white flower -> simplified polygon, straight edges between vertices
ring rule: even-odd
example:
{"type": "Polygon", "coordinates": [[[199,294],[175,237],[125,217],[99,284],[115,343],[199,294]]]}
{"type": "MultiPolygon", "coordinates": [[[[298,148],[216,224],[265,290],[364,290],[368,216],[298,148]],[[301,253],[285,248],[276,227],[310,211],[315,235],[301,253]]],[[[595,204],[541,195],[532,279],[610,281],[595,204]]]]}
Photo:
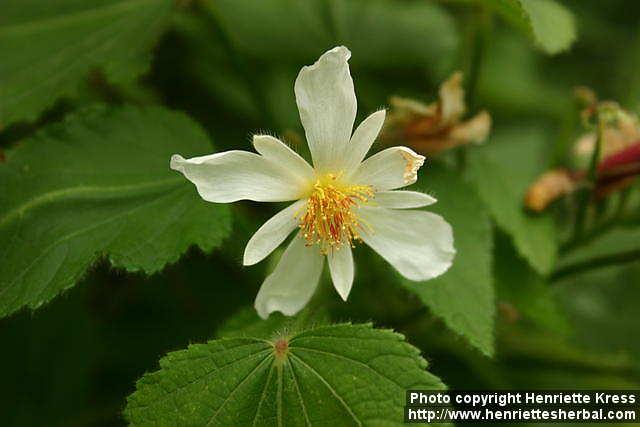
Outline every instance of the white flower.
{"type": "Polygon", "coordinates": [[[264,259],[295,230],[299,230],[283,254],[274,271],[266,278],[256,298],[255,308],[263,319],[276,310],[290,316],[297,313],[309,300],[317,287],[326,256],[335,288],[344,301],[348,297],[354,278],[352,248],[358,239],[366,243],[410,280],[423,281],[444,273],[450,266],[455,253],[451,227],[442,217],[425,211],[407,210],[432,204],[437,201],[429,195],[412,191],[391,191],[414,183],[425,158],[406,147],[391,147],[377,153],[363,161],[383,125],[386,111],[380,110],[370,115],[352,133],[357,106],[353,83],[348,66],[350,51],[344,47],[337,47],[322,55],[316,63],[302,68],[295,82],[295,96],[313,160],[313,167],[281,141],[269,135],[256,135],[252,140],[257,153],[235,150],[187,159],[175,154],[171,160],[171,168],[178,171],[195,184],[201,197],[208,202],[227,203],[244,199],[263,202],[296,201],[261,226],[248,242],[244,255],[244,265],[252,265],[264,259]]]}

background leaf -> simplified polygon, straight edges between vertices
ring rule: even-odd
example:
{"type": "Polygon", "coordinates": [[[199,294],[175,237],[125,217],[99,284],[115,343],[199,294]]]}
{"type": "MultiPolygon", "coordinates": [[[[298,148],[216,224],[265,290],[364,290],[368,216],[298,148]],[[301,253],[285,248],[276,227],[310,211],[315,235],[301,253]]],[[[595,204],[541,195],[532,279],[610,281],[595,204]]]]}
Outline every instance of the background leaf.
{"type": "Polygon", "coordinates": [[[640,227],[628,227],[620,226],[609,230],[573,248],[565,253],[558,263],[558,269],[569,268],[576,265],[582,265],[590,263],[597,259],[604,259],[624,253],[640,252],[640,227]]]}
{"type": "Polygon", "coordinates": [[[441,317],[450,328],[463,336],[486,355],[494,355],[494,324],[495,306],[493,284],[491,271],[492,253],[492,231],[489,216],[482,203],[472,188],[464,182],[452,171],[430,165],[423,174],[422,179],[419,185],[437,198],[439,202],[427,209],[443,216],[451,225],[453,229],[456,254],[453,265],[444,275],[426,282],[419,283],[403,280],[403,285],[418,295],[434,314],[441,317]]]}
{"type": "Polygon", "coordinates": [[[438,5],[420,1],[375,0],[371,1],[315,0],[300,2],[289,0],[265,0],[258,3],[248,0],[219,0],[206,3],[216,18],[234,48],[239,52],[253,58],[272,62],[299,63],[311,63],[323,52],[338,44],[344,44],[353,51],[352,63],[354,67],[388,68],[425,66],[429,67],[452,60],[451,54],[455,51],[458,39],[452,18],[438,5]]]}
{"type": "Polygon", "coordinates": [[[557,283],[556,293],[565,306],[574,329],[577,341],[593,350],[622,354],[632,357],[637,368],[640,369],[640,341],[636,338],[640,322],[637,313],[637,302],[640,297],[640,266],[636,263],[624,266],[614,266],[575,275],[557,283]]]}
{"type": "MultiPolygon", "coordinates": [[[[421,1],[375,0],[371,1],[353,0],[313,0],[302,2],[287,0],[265,0],[258,3],[248,0],[203,1],[205,8],[213,18],[205,27],[218,29],[210,44],[204,44],[187,35],[190,30],[181,29],[193,54],[192,60],[197,64],[204,60],[204,66],[196,66],[193,73],[214,96],[229,98],[228,103],[240,114],[253,119],[257,113],[263,115],[259,125],[263,127],[266,120],[279,131],[287,129],[301,130],[293,90],[293,82],[301,66],[311,64],[325,51],[337,45],[345,45],[352,51],[351,66],[355,78],[360,112],[374,111],[387,101],[392,88],[394,92],[407,86],[424,88],[431,77],[434,82],[442,80],[453,66],[458,50],[459,38],[451,15],[437,4],[421,1]],[[395,80],[395,87],[389,88],[389,80],[395,80]],[[252,94],[252,100],[247,99],[247,94],[252,94]],[[235,66],[235,70],[228,68],[230,64],[235,66]],[[207,73],[206,69],[218,71],[207,73]]],[[[195,31],[197,23],[187,23],[195,31]]]]}
{"type": "Polygon", "coordinates": [[[528,36],[540,49],[549,54],[556,54],[566,50],[571,46],[577,37],[576,24],[573,14],[564,6],[554,0],[482,0],[488,5],[528,36]]]}
{"type": "Polygon", "coordinates": [[[329,2],[331,15],[338,43],[348,46],[353,52],[353,63],[354,67],[381,68],[399,68],[424,67],[434,72],[440,80],[453,65],[453,55],[458,45],[458,35],[454,30],[455,24],[451,16],[434,2],[412,1],[399,2],[392,0],[336,0],[329,2]]]}
{"type": "Polygon", "coordinates": [[[535,271],[527,263],[517,252],[509,238],[502,233],[497,233],[494,260],[494,270],[496,287],[499,302],[504,310],[515,310],[505,314],[514,316],[517,318],[521,317],[543,328],[561,333],[568,332],[569,326],[565,315],[549,283],[535,271]]]}
{"type": "Polygon", "coordinates": [[[75,95],[91,71],[100,70],[110,83],[130,82],[146,70],[150,60],[149,51],[166,23],[172,4],[172,0],[108,0],[94,1],[60,0],[53,2],[43,2],[36,0],[3,0],[0,22],[0,90],[0,128],[16,120],[34,120],[59,97],[75,95]]]}
{"type": "Polygon", "coordinates": [[[531,265],[535,270],[544,275],[551,272],[557,256],[557,237],[552,217],[548,214],[536,215],[526,212],[523,205],[524,194],[529,185],[543,169],[545,161],[546,133],[539,128],[522,126],[516,128],[496,129],[486,145],[469,152],[469,177],[499,227],[511,236],[518,251],[531,265]]]}
{"type": "Polygon", "coordinates": [[[0,258],[0,315],[7,315],[23,306],[37,307],[74,284],[97,258],[106,254],[113,265],[131,271],[157,272],[168,263],[175,262],[188,247],[195,244],[204,250],[212,250],[230,231],[228,208],[203,202],[189,183],[168,167],[170,155],[177,152],[188,156],[211,152],[207,137],[197,125],[183,115],[158,108],[109,110],[104,108],[93,108],[71,116],[61,123],[50,126],[8,154],[7,162],[0,165],[0,241],[4,241],[0,258]]]}
{"type": "Polygon", "coordinates": [[[157,365],[158,359],[170,351],[186,347],[189,343],[206,341],[221,323],[240,307],[251,303],[255,297],[255,283],[245,276],[247,272],[236,263],[225,263],[221,252],[205,255],[193,249],[177,263],[150,277],[143,274],[127,274],[113,269],[105,262],[98,263],[79,284],[35,312],[22,311],[0,321],[0,340],[3,350],[0,354],[0,377],[13,387],[0,388],[0,416],[3,426],[45,426],[56,427],[79,426],[126,426],[122,414],[127,395],[133,392],[136,380],[157,365]]]}
{"type": "Polygon", "coordinates": [[[227,338],[189,346],[186,350],[170,353],[160,361],[161,370],[144,376],[137,384],[137,390],[129,399],[125,414],[133,425],[161,424],[200,425],[317,425],[340,421],[340,425],[402,425],[406,388],[440,389],[444,387],[437,378],[425,371],[427,364],[417,349],[404,342],[403,336],[388,330],[376,330],[367,324],[359,325],[341,324],[310,329],[290,336],[279,336],[272,341],[259,338],[227,338]],[[273,342],[287,342],[287,351],[278,353],[273,342]]]}
{"type": "MultiPolygon", "coordinates": [[[[278,134],[300,152],[305,151],[292,85],[301,66],[312,63],[325,50],[342,43],[352,50],[351,68],[358,97],[358,122],[397,95],[431,102],[438,97],[438,85],[455,69],[464,71],[470,114],[485,108],[492,116],[496,136],[483,147],[465,146],[465,153],[443,153],[441,161],[461,167],[454,173],[428,162],[420,187],[435,192],[441,202],[432,207],[461,230],[494,242],[495,246],[456,235],[462,271],[451,270],[453,294],[421,299],[375,251],[362,244],[356,251],[356,281],[347,303],[336,296],[327,270],[316,294],[334,321],[371,322],[402,332],[429,357],[429,371],[456,389],[637,389],[640,381],[637,310],[639,274],[632,258],[625,266],[613,253],[637,251],[638,184],[626,197],[619,193],[596,205],[583,237],[572,239],[572,200],[560,201],[551,209],[555,227],[547,216],[530,216],[521,209],[525,186],[548,167],[575,165],[569,157],[572,144],[584,131],[571,91],[577,84],[590,87],[601,97],[638,111],[639,2],[584,0],[444,0],[261,0],[3,0],[0,7],[0,215],[5,211],[7,184],[12,198],[31,195],[31,187],[76,176],[90,184],[106,168],[112,170],[111,152],[126,152],[121,161],[148,169],[154,183],[180,176],[166,169],[166,155],[178,150],[187,156],[212,152],[204,136],[187,151],[192,132],[174,122],[177,114],[153,116],[153,130],[139,111],[127,125],[111,119],[117,111],[104,110],[103,120],[73,120],[49,127],[69,113],[93,102],[158,104],[187,113],[215,137],[216,150],[250,149],[252,133],[278,134]],[[497,303],[493,327],[489,322],[489,293],[477,299],[482,306],[465,309],[469,297],[490,285],[479,254],[488,249],[497,303]],[[581,37],[563,53],[562,35],[568,14],[552,12],[559,5],[575,14],[581,37]],[[492,330],[498,357],[491,359],[468,345],[474,337],[480,343],[492,330]],[[8,105],[9,78],[30,96],[8,105]],[[454,334],[452,325],[463,325],[477,318],[477,328],[454,334]],[[497,224],[488,236],[480,228],[488,213],[497,224]],[[562,243],[557,262],[552,262],[555,243],[551,236],[557,234],[562,243]],[[8,170],[34,179],[9,179],[8,170]],[[471,173],[455,157],[466,154],[471,173]],[[34,165],[48,165],[36,180],[34,165]],[[437,174],[452,174],[441,185],[437,174]],[[555,264],[552,274],[543,273],[547,264],[555,264]],[[468,219],[476,207],[480,221],[468,219]],[[47,125],[46,137],[33,135],[47,125]],[[93,131],[77,131],[87,122],[93,131]],[[476,202],[457,199],[467,194],[476,202]]],[[[233,203],[233,239],[226,240],[223,250],[206,253],[195,247],[159,274],[130,273],[128,268],[113,268],[108,256],[117,260],[122,227],[104,231],[89,243],[74,240],[73,250],[83,251],[79,270],[38,267],[19,292],[38,293],[49,272],[58,285],[68,273],[78,274],[78,284],[34,313],[26,309],[0,320],[0,379],[0,420],[7,426],[124,426],[126,397],[135,391],[135,380],[156,369],[161,355],[216,336],[271,339],[317,327],[321,321],[275,315],[261,322],[251,307],[258,288],[281,251],[253,268],[241,267],[244,245],[257,228],[280,208],[277,204],[233,203]]],[[[43,238],[144,203],[133,236],[151,236],[148,228],[172,216],[179,228],[193,223],[197,230],[157,235],[168,240],[166,249],[140,245],[137,264],[161,268],[169,253],[180,254],[188,244],[207,242],[215,233],[227,234],[219,206],[203,203],[185,182],[194,199],[148,207],[158,193],[47,202],[20,219],[29,228],[8,236],[0,226],[0,259],[10,245],[23,244],[26,262],[15,254],[0,260],[0,287],[8,282],[1,276],[34,260],[43,238]],[[183,217],[171,215],[184,207],[183,217]]],[[[272,405],[262,403],[259,421],[271,425],[272,405]]],[[[330,418],[325,423],[340,427],[352,418],[330,418]]],[[[123,165],[121,179],[127,181],[133,169],[123,165]]],[[[341,350],[357,351],[359,342],[341,350]]]]}
{"type": "Polygon", "coordinates": [[[548,59],[540,56],[535,50],[528,46],[526,40],[513,37],[505,28],[494,32],[491,43],[487,48],[483,61],[478,90],[479,105],[489,109],[497,123],[503,123],[515,115],[535,116],[538,120],[542,117],[551,117],[557,120],[563,120],[576,114],[570,88],[576,84],[573,75],[550,74],[549,70],[545,69],[543,60],[548,59]],[[564,76],[568,81],[561,83],[557,80],[564,76]]]}

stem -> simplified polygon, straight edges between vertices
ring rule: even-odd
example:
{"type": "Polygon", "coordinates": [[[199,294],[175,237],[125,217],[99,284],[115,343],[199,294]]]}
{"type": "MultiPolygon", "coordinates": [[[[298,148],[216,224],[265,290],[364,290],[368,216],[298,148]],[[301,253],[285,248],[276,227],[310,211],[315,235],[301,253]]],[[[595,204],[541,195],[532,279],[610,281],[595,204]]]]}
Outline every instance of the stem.
{"type": "Polygon", "coordinates": [[[623,190],[620,196],[616,210],[615,215],[616,218],[623,218],[627,207],[629,198],[631,191],[631,187],[630,187],[623,190]]]}
{"type": "Polygon", "coordinates": [[[619,253],[597,257],[586,261],[579,262],[560,268],[553,273],[550,278],[552,282],[556,282],[567,276],[595,269],[604,267],[636,261],[640,258],[640,249],[637,249],[619,253]]]}
{"type": "Polygon", "coordinates": [[[478,6],[473,16],[470,46],[470,58],[467,73],[468,77],[467,84],[467,103],[470,111],[475,111],[477,98],[477,90],[479,79],[490,31],[491,16],[489,11],[484,6],[478,6]]]}
{"type": "MultiPolygon", "coordinates": [[[[475,112],[477,99],[477,89],[487,45],[490,34],[491,24],[491,16],[490,12],[487,8],[480,5],[476,7],[472,14],[471,21],[468,46],[469,54],[469,60],[467,68],[467,84],[466,99],[469,111],[475,112]]],[[[460,172],[465,169],[467,160],[465,147],[460,147],[456,152],[457,165],[460,172]]]]}
{"type": "Polygon", "coordinates": [[[602,149],[602,144],[604,129],[604,121],[601,117],[600,113],[598,111],[597,116],[597,134],[596,145],[593,153],[591,158],[588,173],[588,180],[593,184],[595,184],[597,177],[597,168],[602,149]]]}
{"type": "Polygon", "coordinates": [[[574,231],[574,240],[579,240],[585,229],[587,214],[589,203],[592,198],[595,187],[597,176],[597,168],[602,148],[604,126],[604,122],[599,111],[596,112],[597,130],[597,137],[595,146],[591,157],[587,175],[587,189],[581,192],[579,196],[578,207],[574,231]]]}
{"type": "Polygon", "coordinates": [[[592,228],[589,232],[581,234],[578,239],[572,239],[560,246],[560,253],[567,253],[580,246],[589,242],[602,235],[613,228],[617,224],[615,220],[610,220],[600,224],[597,228],[592,228]]]}

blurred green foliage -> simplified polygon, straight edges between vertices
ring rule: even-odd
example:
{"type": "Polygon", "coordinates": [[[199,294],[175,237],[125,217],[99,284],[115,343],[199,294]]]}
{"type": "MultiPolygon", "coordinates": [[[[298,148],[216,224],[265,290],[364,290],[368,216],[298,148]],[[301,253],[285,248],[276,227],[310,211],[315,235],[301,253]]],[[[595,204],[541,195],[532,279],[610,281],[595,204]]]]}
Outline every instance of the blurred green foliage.
{"type": "MultiPolygon", "coordinates": [[[[299,69],[336,44],[345,44],[353,51],[352,67],[361,119],[396,95],[435,100],[439,83],[452,72],[462,68],[471,84],[472,109],[488,108],[495,124],[486,147],[469,147],[466,154],[448,153],[426,164],[418,186],[441,200],[433,208],[452,222],[459,245],[459,265],[433,283],[405,285],[385,263],[365,247],[356,252],[356,282],[348,303],[340,302],[324,280],[319,293],[333,321],[369,322],[400,331],[429,361],[430,371],[451,388],[639,388],[640,356],[637,305],[640,301],[639,257],[620,259],[616,255],[639,253],[638,184],[630,192],[621,216],[619,195],[606,201],[585,242],[569,242],[572,210],[562,203],[540,217],[525,213],[521,206],[524,189],[547,167],[565,164],[569,147],[582,131],[571,90],[579,84],[593,88],[603,99],[614,99],[632,111],[640,112],[640,3],[622,0],[565,0],[562,13],[551,12],[552,18],[574,22],[575,42],[566,26],[558,37],[549,34],[545,13],[528,10],[534,1],[319,0],[309,1],[194,0],[171,3],[158,0],[43,2],[4,2],[0,8],[0,155],[0,167],[7,171],[14,151],[35,150],[42,127],[53,133],[65,115],[99,104],[145,109],[157,104],[184,112],[203,127],[217,149],[250,149],[250,135],[261,130],[279,134],[302,153],[305,149],[293,94],[293,81],[299,69]],[[83,44],[74,48],[70,40],[83,39],[83,44]],[[477,37],[484,39],[478,55],[477,37]]],[[[35,312],[23,310],[0,320],[1,421],[8,426],[88,426],[125,425],[122,412],[138,378],[157,369],[161,356],[233,329],[228,320],[251,304],[268,266],[241,268],[243,246],[254,230],[278,208],[243,202],[233,206],[230,236],[215,251],[192,248],[176,263],[150,276],[125,272],[102,260],[88,270],[77,285],[35,312]]],[[[42,146],[42,159],[56,161],[55,153],[42,146]]],[[[9,244],[0,240],[2,259],[9,244]]]]}

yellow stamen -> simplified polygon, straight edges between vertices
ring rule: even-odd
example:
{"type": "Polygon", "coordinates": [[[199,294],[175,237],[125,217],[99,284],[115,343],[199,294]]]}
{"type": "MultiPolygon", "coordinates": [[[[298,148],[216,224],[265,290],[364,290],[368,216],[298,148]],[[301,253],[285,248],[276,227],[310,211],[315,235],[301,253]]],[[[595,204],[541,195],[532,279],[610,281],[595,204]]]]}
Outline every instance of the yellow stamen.
{"type": "Polygon", "coordinates": [[[375,196],[371,186],[365,185],[343,185],[335,174],[329,174],[315,182],[311,190],[305,209],[296,215],[300,222],[299,226],[307,242],[307,246],[318,245],[322,254],[326,254],[332,250],[338,250],[344,243],[353,246],[353,240],[360,240],[360,232],[368,232],[368,226],[359,219],[356,214],[356,208],[375,196]]]}

